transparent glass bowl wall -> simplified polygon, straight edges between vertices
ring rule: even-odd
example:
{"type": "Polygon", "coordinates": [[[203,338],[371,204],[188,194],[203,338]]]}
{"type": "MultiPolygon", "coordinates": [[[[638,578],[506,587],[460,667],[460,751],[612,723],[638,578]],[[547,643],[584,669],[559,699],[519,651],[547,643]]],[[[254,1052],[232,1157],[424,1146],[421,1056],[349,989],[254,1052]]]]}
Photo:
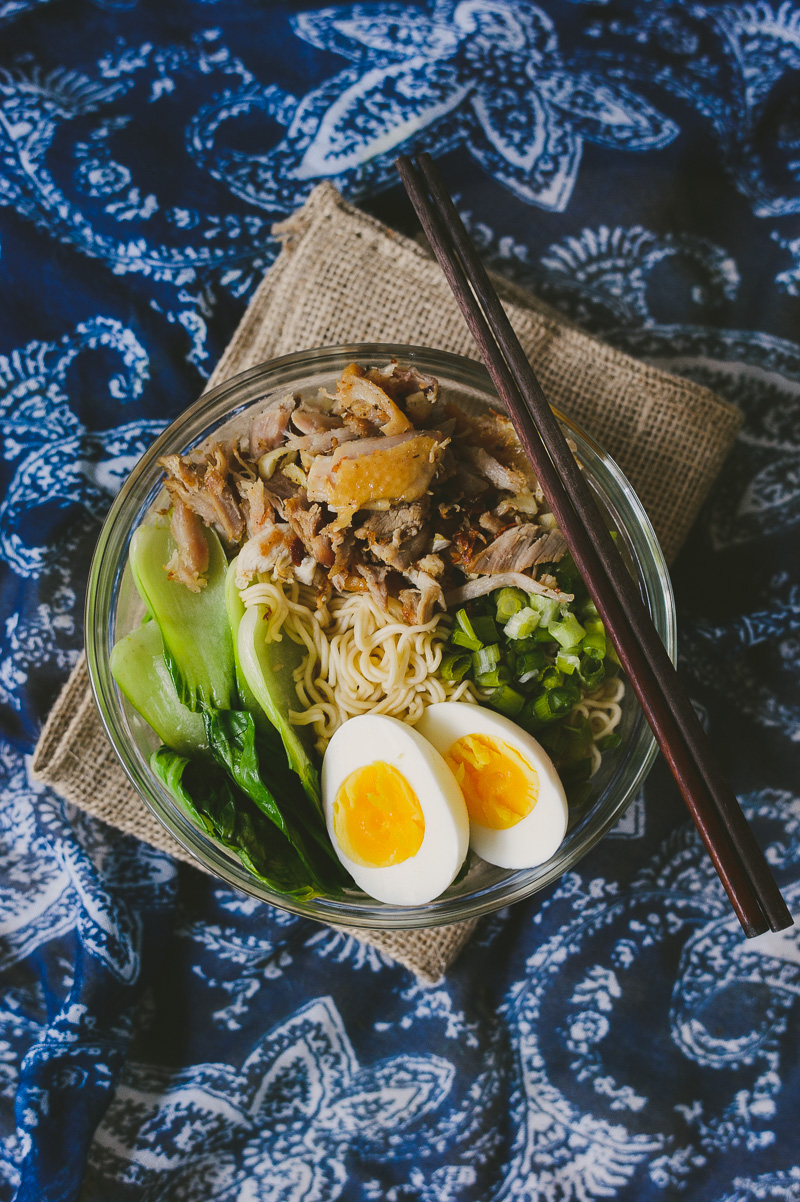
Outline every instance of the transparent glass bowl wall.
{"type": "MultiPolygon", "coordinates": [[[[347,363],[384,364],[394,357],[436,376],[446,394],[467,408],[500,407],[483,366],[459,357],[423,348],[378,343],[317,349],[278,359],[239,375],[201,397],[164,432],[138,463],[116,500],[103,527],[91,567],[86,606],[86,650],[91,681],[104,726],[133,785],[161,823],[208,870],[241,890],[298,914],[343,925],[389,929],[427,927],[480,915],[532,894],[572,867],[620,818],[642,782],[655,756],[655,742],[629,685],[623,701],[622,745],[604,757],[588,800],[581,805],[556,856],[539,868],[509,872],[472,858],[467,873],[434,902],[422,907],[391,906],[368,899],[355,889],[342,900],[315,899],[302,902],[276,894],[252,877],[236,858],[195,827],[161,786],[149,767],[149,755],[159,741],[121,695],[109,671],[109,654],[114,643],[140,622],[143,611],[127,565],[129,539],[162,489],[163,475],[156,462],[162,454],[190,451],[225,426],[225,436],[247,429],[249,409],[296,392],[313,395],[320,386],[332,386],[347,363]]],[[[667,570],[655,534],[633,490],[615,463],[583,432],[562,417],[592,489],[619,537],[619,545],[639,583],[656,628],[673,658],[675,646],[674,603],[667,570]]]]}

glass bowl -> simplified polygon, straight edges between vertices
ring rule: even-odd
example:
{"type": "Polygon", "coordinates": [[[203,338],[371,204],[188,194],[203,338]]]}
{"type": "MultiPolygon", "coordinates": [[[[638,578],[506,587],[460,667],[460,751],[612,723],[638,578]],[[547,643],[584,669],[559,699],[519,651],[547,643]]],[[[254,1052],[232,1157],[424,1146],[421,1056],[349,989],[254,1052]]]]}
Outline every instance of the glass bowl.
{"type": "MultiPolygon", "coordinates": [[[[630,686],[625,688],[620,747],[603,755],[602,766],[592,779],[590,794],[572,815],[569,830],[556,855],[538,868],[513,871],[496,868],[471,855],[467,869],[439,898],[424,906],[389,905],[370,899],[354,887],[343,899],[295,900],[270,890],[249,874],[236,857],[195,826],[164,789],[149,767],[149,756],[159,740],[121,694],[110,673],[109,656],[114,643],[140,622],[144,610],[127,567],[129,539],[159,494],[164,479],[157,458],[172,452],[186,453],[225,426],[234,434],[245,428],[250,407],[297,392],[313,395],[320,386],[331,386],[350,361],[381,366],[394,357],[437,377],[445,394],[466,408],[501,407],[482,365],[451,354],[420,347],[383,344],[354,345],[311,350],[277,359],[238,375],[200,397],[153,444],[133,470],[108,514],[94,554],[88,586],[85,631],[88,668],[103,724],[131,782],[158,820],[211,873],[249,894],[300,915],[345,926],[384,929],[424,928],[478,916],[533,894],[574,866],[621,817],[641,784],[656,755],[655,742],[630,686]]],[[[666,566],[651,524],[625,476],[599,446],[569,420],[558,415],[576,447],[586,478],[607,517],[669,654],[674,658],[676,635],[674,601],[666,566]]]]}

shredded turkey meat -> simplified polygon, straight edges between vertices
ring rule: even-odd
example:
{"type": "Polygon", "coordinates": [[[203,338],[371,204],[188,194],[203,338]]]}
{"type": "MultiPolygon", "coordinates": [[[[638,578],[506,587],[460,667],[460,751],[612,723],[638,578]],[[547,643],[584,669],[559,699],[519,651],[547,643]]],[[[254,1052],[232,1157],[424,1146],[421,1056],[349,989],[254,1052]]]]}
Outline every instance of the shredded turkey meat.
{"type": "Polygon", "coordinates": [[[176,548],[165,567],[169,578],[185,585],[192,592],[200,592],[207,582],[203,574],[207,571],[209,560],[209,551],[201,522],[197,515],[179,500],[174,500],[173,504],[170,525],[170,529],[176,548]]]}
{"type": "Polygon", "coordinates": [[[240,588],[262,575],[314,586],[321,599],[333,590],[367,593],[385,608],[391,596],[400,599],[407,622],[426,623],[440,609],[509,585],[565,601],[571,598],[554,587],[553,567],[568,551],[562,535],[545,517],[547,506],[507,416],[493,411],[471,416],[441,395],[438,381],[414,368],[393,363],[383,367],[348,366],[341,375],[334,394],[295,395],[269,405],[253,417],[246,437],[235,443],[212,442],[190,456],[170,455],[161,460],[172,505],[171,527],[176,550],[165,568],[194,592],[202,588],[209,555],[201,524],[215,529],[231,554],[238,553],[236,580],[240,588]]]}
{"type": "Polygon", "coordinates": [[[251,420],[249,432],[249,453],[252,460],[257,460],[266,453],[281,445],[288,429],[290,420],[298,402],[292,397],[278,402],[264,409],[251,420]]]}
{"type": "Polygon", "coordinates": [[[167,474],[166,486],[173,503],[179,501],[195,513],[208,525],[213,527],[230,546],[240,542],[245,532],[245,521],[232,486],[231,474],[233,463],[232,448],[213,443],[205,459],[197,464],[180,455],[171,455],[160,458],[159,464],[167,474]]]}

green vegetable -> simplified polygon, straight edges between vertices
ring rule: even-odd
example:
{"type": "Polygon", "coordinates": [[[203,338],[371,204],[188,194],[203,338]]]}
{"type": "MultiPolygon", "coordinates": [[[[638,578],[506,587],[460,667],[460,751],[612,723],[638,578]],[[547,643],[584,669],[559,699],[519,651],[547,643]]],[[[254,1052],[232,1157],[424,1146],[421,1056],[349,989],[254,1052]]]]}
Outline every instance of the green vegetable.
{"type": "Polygon", "coordinates": [[[461,681],[470,669],[472,660],[469,654],[461,654],[457,652],[449,652],[443,656],[439,670],[439,674],[444,680],[455,683],[461,681]]]}
{"type": "Polygon", "coordinates": [[[567,612],[560,620],[550,622],[548,626],[549,634],[566,650],[572,650],[584,639],[586,632],[584,628],[571,612],[567,612]]]}
{"type": "Polygon", "coordinates": [[[251,689],[241,668],[238,647],[238,632],[240,623],[246,612],[246,608],[241,598],[239,589],[236,584],[236,573],[238,561],[238,556],[229,563],[225,581],[225,600],[232,640],[234,657],[237,688],[241,705],[244,709],[253,714],[258,729],[264,734],[270,731],[277,733],[272,723],[265,713],[251,689]]]}
{"type": "Polygon", "coordinates": [[[514,587],[500,589],[497,594],[496,605],[496,613],[497,621],[504,623],[526,606],[526,593],[521,589],[514,587]]]}
{"type": "Polygon", "coordinates": [[[555,687],[533,699],[532,708],[532,714],[538,721],[546,723],[563,716],[571,709],[574,703],[573,694],[565,688],[555,687]]]}
{"type": "Polygon", "coordinates": [[[111,672],[120,688],[135,709],[152,728],[162,741],[177,752],[187,753],[205,748],[205,735],[202,717],[182,705],[164,659],[162,636],[155,621],[147,621],[115,644],[110,655],[111,672]]]}
{"type": "Polygon", "coordinates": [[[537,658],[540,667],[545,667],[547,660],[547,654],[545,649],[535,635],[525,639],[516,640],[513,644],[509,644],[509,653],[512,653],[518,661],[521,655],[529,653],[534,653],[537,658]]]}
{"type": "Polygon", "coordinates": [[[479,686],[483,688],[494,688],[509,682],[511,678],[511,673],[509,668],[503,664],[499,664],[498,666],[489,671],[476,675],[475,679],[479,686]]]}
{"type": "Polygon", "coordinates": [[[581,657],[579,669],[579,677],[586,689],[592,691],[600,686],[605,678],[605,670],[603,659],[594,652],[588,652],[581,657]]]}
{"type": "Polygon", "coordinates": [[[549,689],[560,687],[564,682],[564,674],[557,668],[550,665],[542,674],[540,679],[543,689],[549,689]]]}
{"type": "Polygon", "coordinates": [[[493,671],[501,661],[501,651],[498,643],[492,644],[472,653],[472,662],[476,678],[483,674],[493,671]]]}
{"type": "Polygon", "coordinates": [[[136,586],[161,633],[165,660],[180,701],[191,710],[235,708],[237,701],[233,648],[224,599],[227,564],[223,549],[215,533],[204,526],[202,532],[208,546],[209,560],[205,586],[195,593],[181,583],[170,579],[164,567],[176,549],[167,518],[159,518],[156,522],[139,525],[131,541],[129,560],[136,586]]]}
{"type": "Polygon", "coordinates": [[[605,657],[607,644],[605,629],[601,619],[592,617],[584,618],[584,625],[586,633],[581,645],[582,651],[596,650],[601,658],[605,657]]]}
{"type": "Polygon", "coordinates": [[[561,650],[557,653],[556,660],[556,668],[565,675],[571,675],[580,668],[581,659],[578,654],[561,650]]]}
{"type": "Polygon", "coordinates": [[[561,750],[561,762],[581,761],[590,756],[593,739],[590,724],[584,716],[578,715],[569,715],[562,724],[562,732],[564,744],[561,750]]]}
{"type": "Polygon", "coordinates": [[[296,781],[285,762],[285,754],[280,744],[262,742],[260,756],[255,724],[251,714],[241,711],[221,711],[204,715],[207,740],[212,753],[234,783],[282,833],[295,849],[311,880],[320,884],[319,850],[338,867],[339,862],[316,814],[306,815],[307,800],[297,791],[296,781]],[[262,757],[270,759],[269,776],[272,787],[266,787],[260,761],[262,757]]]}
{"type": "Polygon", "coordinates": [[[524,684],[540,678],[546,662],[545,655],[540,646],[535,649],[516,655],[515,672],[519,682],[524,684]]]}
{"type": "Polygon", "coordinates": [[[555,577],[559,587],[563,591],[577,595],[586,591],[582,578],[571,554],[567,552],[558,564],[550,567],[544,566],[545,571],[550,571],[555,577]]]}
{"type": "Polygon", "coordinates": [[[526,606],[510,617],[505,627],[505,637],[516,640],[528,638],[540,624],[541,616],[539,612],[526,606]]]}
{"type": "Polygon", "coordinates": [[[499,637],[499,633],[496,624],[491,616],[482,615],[472,618],[472,625],[474,634],[483,645],[487,645],[496,643],[499,637]]]}
{"type": "Polygon", "coordinates": [[[476,651],[481,648],[482,642],[475,632],[471,621],[467,614],[466,609],[462,607],[457,612],[455,618],[455,625],[451,637],[452,643],[458,646],[462,646],[472,651],[476,651]]]}
{"type": "Polygon", "coordinates": [[[242,673],[254,697],[280,735],[290,764],[299,776],[305,791],[320,814],[322,814],[318,773],[298,732],[289,722],[288,712],[298,704],[293,675],[294,670],[302,662],[303,648],[285,636],[279,641],[267,642],[265,635],[266,630],[267,606],[255,605],[247,609],[238,626],[237,650],[242,673]]]}
{"type": "Polygon", "coordinates": [[[275,798],[262,779],[258,753],[256,749],[256,732],[252,715],[243,711],[219,711],[206,713],[204,717],[207,740],[213,756],[227,772],[231,779],[282,832],[289,837],[289,827],[275,798]]]}
{"type": "Polygon", "coordinates": [[[499,712],[510,718],[516,717],[523,708],[525,701],[524,696],[512,687],[506,684],[494,689],[489,698],[489,705],[499,712]]]}
{"type": "Polygon", "coordinates": [[[182,756],[163,744],[150,756],[150,764],[155,774],[170,794],[188,814],[194,823],[227,844],[235,827],[235,805],[230,785],[213,767],[202,776],[198,773],[197,787],[191,791],[183,778],[192,761],[189,756],[182,756]]]}
{"type": "Polygon", "coordinates": [[[541,617],[541,625],[546,627],[558,618],[560,611],[560,604],[557,600],[535,593],[529,595],[528,600],[528,606],[539,613],[541,617]]]}
{"type": "MultiPolygon", "coordinates": [[[[193,821],[236,854],[254,876],[278,892],[300,898],[311,898],[319,892],[317,885],[290,842],[232,783],[219,766],[181,756],[163,745],[151,757],[152,769],[170,794],[193,821]]],[[[327,889],[335,889],[335,885],[327,884],[327,889]]]]}

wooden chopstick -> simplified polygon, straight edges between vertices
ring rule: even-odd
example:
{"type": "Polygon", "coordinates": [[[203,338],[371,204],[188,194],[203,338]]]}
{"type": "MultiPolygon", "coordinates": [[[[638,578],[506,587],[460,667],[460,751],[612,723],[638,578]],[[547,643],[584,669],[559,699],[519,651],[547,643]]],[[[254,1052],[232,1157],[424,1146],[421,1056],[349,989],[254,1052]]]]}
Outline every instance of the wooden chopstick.
{"type": "Polygon", "coordinates": [[[436,203],[432,203],[417,171],[405,156],[396,165],[435,253],[474,336],[497,389],[506,406],[553,511],[588,586],[655,735],[679,785],[705,845],[747,936],[791,926],[792,920],[756,841],[717,763],[689,701],[551,411],[501,305],[429,156],[421,156],[420,163],[436,203]]]}
{"type": "Polygon", "coordinates": [[[792,919],[762,852],[717,759],[680,680],[653,625],[630,575],[624,570],[618,552],[583,477],[509,321],[501,303],[430,156],[422,155],[419,160],[423,175],[466,268],[468,277],[486,313],[494,335],[510,366],[521,393],[535,398],[535,419],[543,441],[587,532],[633,631],[663,689],[664,696],[703,779],[706,788],[729,837],[752,882],[759,902],[772,931],[792,926],[792,919]]]}

